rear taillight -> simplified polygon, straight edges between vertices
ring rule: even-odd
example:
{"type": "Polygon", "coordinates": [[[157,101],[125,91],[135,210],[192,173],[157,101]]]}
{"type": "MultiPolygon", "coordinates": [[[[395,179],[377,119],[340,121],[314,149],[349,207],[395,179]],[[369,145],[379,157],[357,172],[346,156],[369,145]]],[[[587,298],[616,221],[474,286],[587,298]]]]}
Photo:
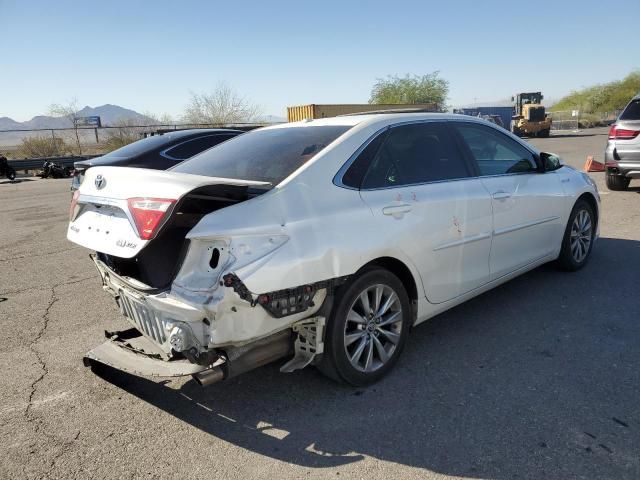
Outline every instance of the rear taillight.
{"type": "Polygon", "coordinates": [[[610,127],[608,139],[627,140],[633,139],[640,134],[640,130],[623,129],[614,124],[610,127]]]}
{"type": "Polygon", "coordinates": [[[72,196],[71,203],[70,202],[69,217],[70,221],[74,221],[76,214],[76,209],[78,201],[78,199],[80,195],[79,190],[75,190],[72,196]]]}
{"type": "Polygon", "coordinates": [[[143,240],[149,240],[154,237],[165,216],[172,206],[176,201],[175,199],[153,198],[129,198],[128,203],[129,209],[135,222],[139,237],[143,240]]]}

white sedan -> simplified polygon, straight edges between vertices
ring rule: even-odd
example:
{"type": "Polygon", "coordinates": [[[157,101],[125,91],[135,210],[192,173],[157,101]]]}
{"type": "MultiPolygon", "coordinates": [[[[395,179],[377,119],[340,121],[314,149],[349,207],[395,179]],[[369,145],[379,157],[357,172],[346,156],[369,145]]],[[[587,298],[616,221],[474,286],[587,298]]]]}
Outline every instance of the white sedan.
{"type": "Polygon", "coordinates": [[[600,200],[594,182],[585,174],[563,165],[554,154],[542,153],[494,124],[467,116],[439,114],[391,113],[346,116],[278,125],[250,132],[210,149],[168,171],[106,167],[91,168],[72,201],[68,240],[96,251],[93,257],[107,291],[113,295],[132,329],[110,333],[108,341],[86,354],[86,364],[104,363],[136,374],[166,376],[191,375],[204,386],[289,355],[281,370],[290,371],[312,364],[336,380],[360,386],[379,380],[395,365],[413,326],[544,263],[554,261],[567,270],[577,270],[586,264],[598,234],[600,200]]]}

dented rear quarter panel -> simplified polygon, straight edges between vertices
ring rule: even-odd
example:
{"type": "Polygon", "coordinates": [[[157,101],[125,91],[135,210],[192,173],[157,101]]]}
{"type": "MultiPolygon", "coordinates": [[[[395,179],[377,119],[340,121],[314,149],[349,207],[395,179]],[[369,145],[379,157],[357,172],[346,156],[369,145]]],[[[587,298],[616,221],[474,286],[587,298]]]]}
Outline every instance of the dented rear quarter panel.
{"type": "Polygon", "coordinates": [[[403,261],[412,272],[417,284],[421,283],[416,269],[409,259],[395,244],[392,231],[380,232],[374,222],[362,221],[373,216],[372,211],[363,201],[358,191],[342,188],[333,184],[334,175],[353,153],[372,135],[389,122],[381,117],[380,121],[363,126],[357,125],[342,136],[339,141],[330,145],[289,178],[267,193],[253,199],[212,213],[203,218],[187,236],[192,240],[220,237],[236,238],[245,235],[287,235],[288,241],[270,254],[237,270],[232,263],[229,269],[240,278],[251,292],[256,294],[289,288],[356,273],[363,265],[377,258],[389,256],[403,261]]]}

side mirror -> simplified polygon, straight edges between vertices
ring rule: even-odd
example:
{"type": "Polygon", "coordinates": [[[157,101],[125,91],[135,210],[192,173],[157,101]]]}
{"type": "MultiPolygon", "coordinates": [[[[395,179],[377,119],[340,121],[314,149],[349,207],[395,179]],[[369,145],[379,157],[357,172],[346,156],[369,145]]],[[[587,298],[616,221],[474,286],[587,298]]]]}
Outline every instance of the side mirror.
{"type": "Polygon", "coordinates": [[[552,153],[543,152],[540,154],[541,164],[542,162],[543,171],[551,171],[556,170],[562,167],[562,162],[560,158],[556,155],[552,153]]]}

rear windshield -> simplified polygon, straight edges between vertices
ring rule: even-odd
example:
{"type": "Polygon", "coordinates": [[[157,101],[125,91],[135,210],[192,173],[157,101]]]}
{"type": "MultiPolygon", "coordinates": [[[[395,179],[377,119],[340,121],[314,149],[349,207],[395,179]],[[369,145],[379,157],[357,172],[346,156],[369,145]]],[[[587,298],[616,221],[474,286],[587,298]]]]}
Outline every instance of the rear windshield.
{"type": "Polygon", "coordinates": [[[171,171],[200,175],[268,182],[275,186],[313,157],[329,144],[348,130],[351,126],[335,126],[310,126],[257,130],[239,136],[225,142],[214,148],[193,157],[172,168],[171,171]]]}
{"type": "Polygon", "coordinates": [[[171,143],[185,136],[184,134],[177,134],[175,133],[169,133],[162,135],[154,135],[134,142],[108,153],[103,157],[116,158],[126,158],[136,156],[171,143]]]}
{"type": "Polygon", "coordinates": [[[628,105],[620,116],[620,120],[640,120],[640,99],[634,100],[628,105]]]}

